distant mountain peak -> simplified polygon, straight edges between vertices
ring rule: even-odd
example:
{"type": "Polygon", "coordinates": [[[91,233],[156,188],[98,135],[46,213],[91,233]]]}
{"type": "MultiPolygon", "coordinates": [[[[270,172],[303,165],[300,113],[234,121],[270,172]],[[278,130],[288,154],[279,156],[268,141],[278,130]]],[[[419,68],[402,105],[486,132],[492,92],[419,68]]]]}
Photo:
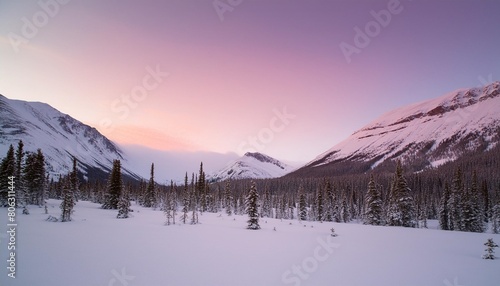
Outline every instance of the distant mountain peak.
{"type": "Polygon", "coordinates": [[[248,152],[244,154],[245,157],[249,157],[254,158],[259,161],[263,163],[268,163],[273,164],[280,168],[284,170],[287,166],[278,160],[271,157],[267,155],[257,152],[248,152]]]}
{"type": "Polygon", "coordinates": [[[282,162],[267,155],[257,152],[247,152],[241,157],[233,161],[226,166],[209,177],[212,181],[222,181],[228,179],[240,179],[251,178],[260,179],[280,177],[290,172],[293,168],[282,162]]]}

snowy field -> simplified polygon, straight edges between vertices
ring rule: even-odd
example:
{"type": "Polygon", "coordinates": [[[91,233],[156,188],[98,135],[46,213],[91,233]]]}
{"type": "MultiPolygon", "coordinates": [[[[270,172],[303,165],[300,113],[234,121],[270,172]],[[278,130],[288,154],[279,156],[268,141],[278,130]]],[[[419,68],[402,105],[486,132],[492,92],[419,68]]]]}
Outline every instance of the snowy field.
{"type": "MultiPolygon", "coordinates": [[[[500,244],[500,235],[443,231],[435,229],[436,222],[430,222],[431,229],[414,229],[366,226],[359,224],[346,224],[307,222],[301,224],[296,220],[261,219],[261,231],[246,230],[246,217],[206,213],[199,217],[201,225],[165,225],[164,212],[133,206],[133,217],[128,219],[116,219],[117,210],[101,210],[99,205],[87,202],[77,202],[72,223],[47,222],[43,208],[31,207],[31,216],[17,214],[16,251],[16,279],[7,276],[7,209],[1,207],[0,214],[4,222],[0,227],[1,255],[0,285],[39,286],[145,286],[168,285],[354,285],[476,286],[500,285],[500,260],[481,260],[484,249],[483,243],[490,237],[500,244]],[[330,237],[330,230],[333,226],[339,237],[330,237]]],[[[49,214],[60,217],[59,200],[49,200],[49,214]]],[[[500,248],[495,253],[500,257],[500,248]]]]}

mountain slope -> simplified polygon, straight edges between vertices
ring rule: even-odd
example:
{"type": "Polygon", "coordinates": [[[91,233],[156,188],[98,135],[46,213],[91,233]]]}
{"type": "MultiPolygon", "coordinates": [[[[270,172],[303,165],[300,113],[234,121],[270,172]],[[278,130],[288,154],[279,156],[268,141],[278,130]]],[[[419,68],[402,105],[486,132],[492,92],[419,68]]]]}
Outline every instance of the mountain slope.
{"type": "Polygon", "coordinates": [[[23,141],[25,151],[35,152],[39,147],[44,154],[47,166],[47,170],[51,175],[64,174],[70,170],[71,162],[71,156],[75,156],[80,163],[80,169],[85,175],[102,176],[109,171],[114,159],[121,159],[124,174],[133,178],[139,178],[136,174],[130,171],[122,152],[116,145],[101,134],[94,128],[84,124],[68,115],[62,113],[47,104],[38,102],[29,102],[18,100],[12,100],[0,95],[0,156],[4,157],[10,144],[16,148],[19,140],[23,141]]]}
{"type": "Polygon", "coordinates": [[[249,178],[260,179],[281,177],[294,169],[292,167],[273,158],[258,152],[253,153],[247,152],[244,156],[232,162],[222,169],[209,177],[209,180],[214,181],[222,181],[228,179],[244,179],[249,178]]]}
{"type": "Polygon", "coordinates": [[[297,175],[305,175],[365,172],[394,159],[399,159],[417,171],[430,166],[436,166],[458,158],[469,152],[492,149],[500,140],[500,82],[495,82],[485,87],[458,90],[434,99],[396,109],[385,114],[317,157],[305,166],[293,173],[297,175]]]}

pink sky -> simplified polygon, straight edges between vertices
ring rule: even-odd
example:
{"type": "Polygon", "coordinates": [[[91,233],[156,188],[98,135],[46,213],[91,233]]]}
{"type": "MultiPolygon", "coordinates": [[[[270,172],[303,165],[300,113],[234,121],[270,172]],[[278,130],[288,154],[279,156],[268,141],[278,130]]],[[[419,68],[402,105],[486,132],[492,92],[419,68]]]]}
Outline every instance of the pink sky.
{"type": "Polygon", "coordinates": [[[54,6],[55,0],[42,0],[53,14],[24,43],[12,46],[12,34],[23,36],[24,19],[42,22],[43,7],[35,1],[3,1],[0,6],[0,93],[10,98],[45,102],[98,129],[111,139],[123,144],[140,144],[163,150],[241,152],[247,150],[252,137],[257,137],[259,151],[280,159],[305,162],[310,160],[388,110],[409,103],[439,96],[455,89],[481,85],[480,79],[498,80],[500,76],[500,34],[497,29],[500,25],[500,2],[496,1],[382,1],[245,1],[223,14],[223,21],[210,1],[72,1],[54,6]],[[344,42],[354,46],[355,27],[363,28],[374,19],[373,14],[397,4],[399,10],[359,54],[352,54],[350,64],[338,46],[344,42]],[[277,110],[283,113],[284,108],[293,117],[285,122],[276,120],[277,110]]]}

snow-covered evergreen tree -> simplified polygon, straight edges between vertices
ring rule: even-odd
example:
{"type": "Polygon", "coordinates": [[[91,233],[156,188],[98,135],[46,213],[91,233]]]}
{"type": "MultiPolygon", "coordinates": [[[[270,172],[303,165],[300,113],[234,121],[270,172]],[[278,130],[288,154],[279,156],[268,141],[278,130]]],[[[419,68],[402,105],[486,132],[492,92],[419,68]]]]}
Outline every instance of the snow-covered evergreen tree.
{"type": "Polygon", "coordinates": [[[78,199],[80,195],[79,184],[79,182],[77,174],[77,161],[76,157],[73,156],[72,158],[73,168],[72,166],[72,171],[69,176],[70,176],[70,184],[73,191],[74,198],[75,202],[78,202],[78,199]]]}
{"type": "Polygon", "coordinates": [[[288,218],[293,220],[295,217],[295,212],[296,204],[293,196],[291,196],[289,197],[288,206],[288,218]]]}
{"type": "Polygon", "coordinates": [[[448,182],[446,182],[444,187],[444,191],[440,201],[439,218],[439,223],[442,230],[448,230],[450,229],[449,225],[450,221],[449,214],[449,207],[448,202],[450,199],[450,194],[451,196],[450,190],[450,186],[449,188],[448,182]]]}
{"type": "MultiPolygon", "coordinates": [[[[0,206],[4,207],[8,205],[7,202],[10,178],[15,177],[16,173],[16,164],[14,152],[14,147],[10,144],[7,154],[5,158],[3,158],[0,167],[0,206]]],[[[14,186],[16,192],[19,192],[19,186],[14,186]]],[[[19,202],[16,203],[19,204],[19,202]]]]}
{"type": "Polygon", "coordinates": [[[402,162],[398,161],[394,178],[390,193],[389,204],[387,218],[388,225],[393,226],[416,227],[416,218],[415,207],[413,199],[411,195],[411,191],[408,186],[405,177],[404,179],[401,163],[402,162]]]}
{"type": "Polygon", "coordinates": [[[163,209],[166,220],[165,225],[170,225],[171,223],[172,216],[171,207],[172,207],[171,200],[171,194],[167,193],[166,192],[163,202],[163,209]]]}
{"type": "Polygon", "coordinates": [[[467,189],[464,194],[462,198],[461,219],[461,230],[471,232],[483,232],[484,230],[482,212],[478,204],[478,199],[477,176],[474,171],[473,176],[471,190],[467,189]]]}
{"type": "Polygon", "coordinates": [[[288,206],[288,198],[286,194],[283,194],[280,199],[280,218],[283,219],[289,219],[288,206]]]}
{"type": "Polygon", "coordinates": [[[170,190],[171,198],[170,203],[170,207],[172,214],[172,224],[174,224],[174,226],[176,222],[175,222],[177,207],[177,200],[175,187],[173,182],[171,179],[170,190]]]}
{"type": "Polygon", "coordinates": [[[233,200],[230,185],[230,180],[227,180],[225,185],[224,192],[225,210],[227,215],[230,216],[232,215],[232,208],[233,200]]]}
{"type": "Polygon", "coordinates": [[[74,201],[74,197],[70,182],[68,178],[65,178],[63,184],[63,200],[60,205],[60,208],[62,212],[61,215],[61,222],[66,222],[71,221],[71,217],[75,203],[74,201]]]}
{"type": "Polygon", "coordinates": [[[342,222],[346,223],[351,221],[351,212],[347,197],[344,195],[343,199],[342,197],[341,210],[341,218],[342,222]]]}
{"type": "Polygon", "coordinates": [[[319,190],[317,191],[316,204],[316,220],[321,222],[322,220],[323,222],[323,214],[324,210],[323,206],[324,206],[323,198],[323,194],[321,190],[319,190]]]}
{"type": "Polygon", "coordinates": [[[364,224],[375,225],[382,225],[382,218],[383,210],[381,193],[377,188],[374,179],[373,175],[371,175],[370,180],[368,185],[368,189],[367,193],[365,197],[365,205],[364,224]]]}
{"type": "Polygon", "coordinates": [[[492,208],[491,212],[492,228],[492,232],[496,234],[500,233],[500,184],[497,189],[495,199],[496,201],[493,207],[492,208]]]}
{"type": "Polygon", "coordinates": [[[261,217],[267,217],[272,218],[272,202],[270,193],[268,189],[266,189],[262,200],[262,206],[261,217]]]}
{"type": "Polygon", "coordinates": [[[107,191],[104,197],[104,202],[102,206],[103,209],[118,209],[118,204],[121,194],[123,190],[123,184],[121,174],[121,165],[120,160],[113,160],[113,167],[109,179],[108,178],[107,191]]]}
{"type": "Polygon", "coordinates": [[[157,202],[156,195],[156,185],[154,179],[154,163],[151,164],[150,177],[149,182],[147,186],[145,196],[144,194],[144,199],[143,206],[146,207],[156,207],[157,202]]]}
{"type": "Polygon", "coordinates": [[[485,252],[487,252],[483,255],[483,259],[491,259],[491,260],[495,259],[495,255],[494,248],[499,247],[493,240],[492,238],[489,238],[486,243],[483,244],[486,246],[485,252]]]}
{"type": "Polygon", "coordinates": [[[23,207],[23,212],[28,212],[27,205],[27,195],[23,177],[24,159],[25,152],[24,151],[24,144],[21,139],[18,143],[18,147],[15,154],[16,160],[15,176],[16,188],[17,189],[16,194],[16,202],[18,207],[23,207]]]}
{"type": "Polygon", "coordinates": [[[449,222],[449,226],[448,224],[450,230],[462,230],[462,214],[461,210],[462,204],[462,197],[464,190],[462,175],[462,171],[459,167],[455,173],[455,175],[452,184],[452,188],[449,200],[448,199],[449,222]]]}
{"type": "Polygon", "coordinates": [[[189,222],[193,225],[197,224],[199,223],[198,214],[197,210],[195,209],[193,209],[191,217],[191,222],[189,222]]]}
{"type": "Polygon", "coordinates": [[[185,175],[183,194],[182,193],[183,199],[182,215],[180,219],[184,225],[186,222],[188,218],[188,214],[190,207],[190,203],[189,196],[190,198],[188,183],[188,178],[187,171],[185,175]]]}
{"type": "Polygon", "coordinates": [[[492,232],[495,234],[499,234],[500,232],[500,204],[497,204],[493,207],[492,212],[492,232]]]}
{"type": "Polygon", "coordinates": [[[325,185],[326,206],[325,207],[325,218],[324,216],[325,221],[330,221],[330,222],[334,220],[334,211],[335,197],[330,180],[326,180],[325,185]]]}
{"type": "Polygon", "coordinates": [[[307,220],[307,210],[306,199],[305,195],[301,192],[300,191],[299,200],[299,211],[298,216],[300,221],[304,221],[307,220]]]}
{"type": "Polygon", "coordinates": [[[163,209],[166,219],[167,219],[165,225],[175,224],[176,208],[175,188],[173,182],[174,181],[171,181],[170,190],[169,192],[165,194],[165,197],[163,203],[163,209]]]}
{"type": "Polygon", "coordinates": [[[120,196],[117,207],[118,207],[118,211],[117,218],[121,219],[125,218],[129,218],[129,212],[132,210],[130,209],[131,205],[129,195],[129,191],[125,188],[124,188],[120,196]]]}
{"type": "Polygon", "coordinates": [[[250,190],[246,198],[245,204],[246,208],[246,212],[248,215],[249,219],[247,222],[248,224],[247,229],[250,229],[255,230],[260,229],[259,221],[258,206],[258,198],[259,196],[256,189],[255,182],[253,182],[252,181],[250,190]]]}
{"type": "Polygon", "coordinates": [[[38,149],[36,153],[28,153],[25,161],[25,165],[22,176],[24,180],[25,194],[25,203],[23,207],[23,212],[24,214],[27,210],[26,206],[29,204],[35,204],[43,207],[44,197],[46,194],[46,189],[45,182],[46,178],[45,169],[45,159],[41,149],[38,149]]]}

